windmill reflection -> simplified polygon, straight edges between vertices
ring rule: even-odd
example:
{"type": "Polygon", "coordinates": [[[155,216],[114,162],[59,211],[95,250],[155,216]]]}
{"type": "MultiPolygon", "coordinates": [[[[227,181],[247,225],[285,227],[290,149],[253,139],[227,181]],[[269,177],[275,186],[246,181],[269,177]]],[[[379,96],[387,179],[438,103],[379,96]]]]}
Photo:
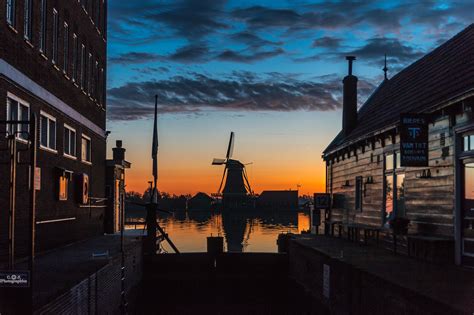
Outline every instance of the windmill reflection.
{"type": "Polygon", "coordinates": [[[224,236],[226,250],[230,252],[245,252],[249,251],[258,252],[277,252],[276,240],[279,233],[287,232],[298,233],[309,228],[309,217],[307,213],[295,211],[229,211],[215,212],[204,210],[193,210],[189,211],[177,211],[172,214],[160,214],[160,222],[167,232],[173,235],[173,239],[177,246],[184,251],[191,252],[201,252],[206,251],[206,237],[211,235],[219,235],[224,236]]]}

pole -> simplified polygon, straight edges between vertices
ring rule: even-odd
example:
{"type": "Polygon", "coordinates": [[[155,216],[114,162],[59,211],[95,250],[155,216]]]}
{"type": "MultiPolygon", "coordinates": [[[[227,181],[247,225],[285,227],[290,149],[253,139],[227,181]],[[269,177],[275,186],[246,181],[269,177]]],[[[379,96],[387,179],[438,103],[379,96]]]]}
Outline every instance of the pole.
{"type": "Polygon", "coordinates": [[[17,159],[16,138],[16,134],[14,133],[8,136],[10,151],[10,193],[9,226],[9,268],[14,270],[15,260],[15,223],[16,201],[16,177],[17,159]]]}
{"type": "Polygon", "coordinates": [[[29,259],[28,263],[30,272],[30,288],[31,308],[32,313],[33,311],[33,285],[34,269],[35,251],[36,217],[36,198],[35,177],[36,173],[37,151],[37,141],[38,137],[37,130],[37,119],[36,114],[32,113],[30,121],[30,141],[31,145],[30,160],[30,223],[29,236],[30,240],[29,245],[29,259]]]}

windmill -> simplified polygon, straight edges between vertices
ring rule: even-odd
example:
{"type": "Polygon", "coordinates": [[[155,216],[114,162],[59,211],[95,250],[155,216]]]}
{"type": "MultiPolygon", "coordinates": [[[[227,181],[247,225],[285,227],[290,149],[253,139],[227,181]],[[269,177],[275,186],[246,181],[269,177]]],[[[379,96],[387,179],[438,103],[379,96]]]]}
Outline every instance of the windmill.
{"type": "Polygon", "coordinates": [[[213,165],[225,165],[223,174],[219,188],[218,193],[222,192],[223,202],[224,206],[241,202],[245,202],[248,197],[253,194],[249,183],[244,164],[239,161],[232,158],[234,143],[234,132],[231,132],[225,159],[221,158],[214,158],[212,164],[213,165]],[[225,184],[223,190],[222,188],[224,181],[225,178],[225,184]]]}

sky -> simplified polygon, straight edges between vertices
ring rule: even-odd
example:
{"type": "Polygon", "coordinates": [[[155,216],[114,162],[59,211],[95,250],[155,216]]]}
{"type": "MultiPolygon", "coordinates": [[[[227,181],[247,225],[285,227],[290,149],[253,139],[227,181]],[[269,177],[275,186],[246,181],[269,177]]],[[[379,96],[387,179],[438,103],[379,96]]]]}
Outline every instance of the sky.
{"type": "Polygon", "coordinates": [[[226,0],[149,0],[131,1],[109,0],[108,18],[107,121],[109,157],[116,140],[120,139],[127,150],[125,158],[133,164],[126,178],[127,191],[144,192],[151,177],[151,142],[152,138],[154,95],[158,95],[159,171],[158,190],[174,194],[216,193],[219,186],[224,167],[211,165],[212,159],[225,157],[230,131],[235,133],[234,158],[244,162],[253,191],[299,189],[301,195],[324,191],[325,169],[321,156],[323,150],[342,128],[342,79],[347,73],[346,55],[355,55],[354,73],[359,78],[358,101],[360,106],[383,79],[384,53],[387,57],[389,78],[474,22],[474,1],[386,1],[226,0]]]}

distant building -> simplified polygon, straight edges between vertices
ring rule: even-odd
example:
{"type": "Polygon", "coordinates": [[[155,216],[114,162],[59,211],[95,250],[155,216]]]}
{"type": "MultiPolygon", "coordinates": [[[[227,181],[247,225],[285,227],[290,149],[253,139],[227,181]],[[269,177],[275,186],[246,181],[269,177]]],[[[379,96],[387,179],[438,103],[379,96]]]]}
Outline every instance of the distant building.
{"type": "Polygon", "coordinates": [[[417,255],[417,251],[424,255],[445,256],[447,261],[474,266],[474,93],[474,23],[451,39],[391,78],[385,78],[374,92],[357,112],[357,77],[350,72],[344,79],[343,114],[343,128],[323,152],[327,170],[326,190],[332,197],[331,221],[353,222],[388,228],[389,221],[398,217],[405,217],[410,220],[409,233],[412,254],[417,255]],[[409,114],[411,118],[400,119],[402,114],[409,114]],[[427,247],[417,249],[417,243],[427,247]],[[450,240],[456,251],[448,245],[450,240]],[[416,114],[429,114],[423,117],[416,114]],[[402,147],[401,140],[407,144],[402,147]]]}
{"type": "Polygon", "coordinates": [[[122,146],[122,140],[116,140],[116,147],[112,149],[113,151],[113,159],[106,161],[106,188],[107,206],[105,214],[105,220],[104,224],[106,233],[115,233],[120,231],[121,227],[121,213],[125,206],[125,170],[131,167],[131,163],[125,160],[125,150],[122,146]]]}
{"type": "MultiPolygon", "coordinates": [[[[106,31],[107,1],[80,1],[72,0],[50,1],[22,1],[4,0],[0,8],[0,121],[11,120],[28,121],[34,112],[38,120],[38,145],[37,164],[41,177],[36,203],[36,249],[39,251],[104,233],[105,189],[106,129],[106,31]]],[[[28,166],[21,163],[28,163],[28,125],[0,124],[0,161],[8,163],[0,165],[0,244],[0,262],[9,256],[9,245],[13,244],[13,240],[9,240],[9,232],[14,227],[14,251],[16,257],[26,256],[27,252],[29,226],[29,199],[28,166]],[[13,136],[20,152],[20,162],[16,168],[15,218],[8,217],[13,204],[10,200],[10,167],[7,141],[5,134],[13,136]]]]}
{"type": "Polygon", "coordinates": [[[257,199],[256,204],[259,209],[298,209],[298,190],[282,190],[280,191],[263,191],[257,199]]]}
{"type": "Polygon", "coordinates": [[[202,192],[198,192],[197,194],[188,200],[187,207],[190,210],[210,210],[213,199],[212,197],[202,192]]]}

